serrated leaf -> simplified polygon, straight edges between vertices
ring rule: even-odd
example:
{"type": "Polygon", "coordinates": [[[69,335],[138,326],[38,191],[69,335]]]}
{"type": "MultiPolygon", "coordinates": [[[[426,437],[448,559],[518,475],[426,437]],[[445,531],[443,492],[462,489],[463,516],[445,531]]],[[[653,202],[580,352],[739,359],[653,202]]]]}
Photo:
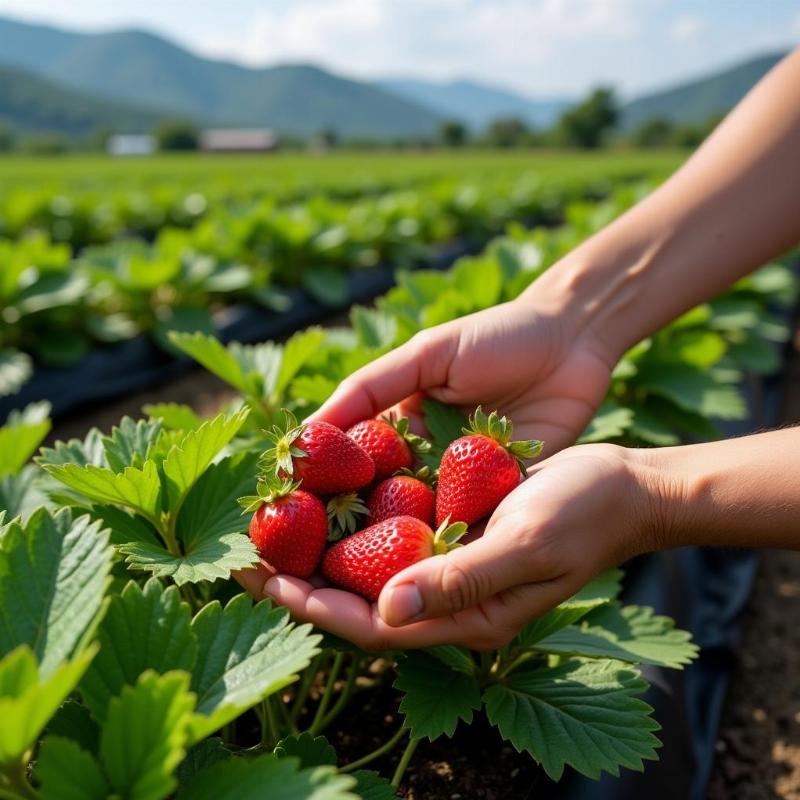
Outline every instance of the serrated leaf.
{"type": "Polygon", "coordinates": [[[115,473],[110,469],[91,465],[83,466],[72,464],[57,465],[43,464],[45,471],[58,481],[94,502],[105,503],[122,506],[141,513],[149,519],[157,520],[161,509],[161,484],[157,467],[154,462],[147,460],[141,470],[131,467],[126,468],[120,473],[115,473]]]}
{"type": "Polygon", "coordinates": [[[70,739],[86,751],[93,753],[98,750],[100,729],[98,724],[86,706],[74,700],[66,700],[47,724],[45,732],[48,736],[63,737],[70,739]]]}
{"type": "Polygon", "coordinates": [[[596,414],[579,439],[579,443],[603,442],[624,436],[632,421],[633,413],[630,409],[621,407],[612,401],[607,400],[601,405],[596,414]]]}
{"type": "Polygon", "coordinates": [[[468,649],[459,646],[449,645],[442,645],[428,648],[424,651],[441,661],[452,669],[470,675],[474,674],[476,667],[476,663],[468,649]]]}
{"type": "Polygon", "coordinates": [[[41,785],[41,793],[43,800],[104,800],[108,797],[109,789],[108,784],[99,765],[92,754],[81,748],[76,742],[64,737],[50,736],[43,743],[36,762],[36,775],[41,785]]]}
{"type": "Polygon", "coordinates": [[[43,678],[52,674],[62,662],[80,650],[86,634],[93,626],[100,613],[112,558],[112,551],[108,544],[108,533],[84,516],[74,520],[66,508],[53,515],[47,509],[41,509],[32,515],[26,525],[12,522],[0,543],[0,656],[23,644],[30,646],[36,654],[43,678]]]}
{"type": "Polygon", "coordinates": [[[28,355],[17,350],[3,347],[0,351],[0,397],[15,394],[29,380],[33,373],[33,363],[28,355]]]}
{"type": "Polygon", "coordinates": [[[658,396],[668,399],[681,408],[706,417],[730,420],[743,419],[747,413],[747,407],[739,391],[735,386],[721,383],[706,370],[685,364],[663,364],[649,365],[640,368],[636,381],[636,386],[658,396]]]}
{"type": "Polygon", "coordinates": [[[150,579],[143,588],[131,580],[121,593],[113,597],[98,631],[98,638],[101,650],[84,677],[80,689],[85,702],[97,720],[104,721],[111,698],[118,696],[126,685],[133,686],[141,674],[150,669],[162,674],[172,670],[192,671],[197,655],[197,641],[191,630],[189,606],[181,600],[177,587],[172,586],[165,589],[156,579],[150,579]]]}
{"type": "Polygon", "coordinates": [[[21,423],[0,427],[0,478],[17,473],[26,464],[50,430],[50,424],[49,419],[37,422],[21,423]]]}
{"type": "Polygon", "coordinates": [[[34,465],[28,465],[15,475],[8,475],[0,481],[0,510],[5,510],[9,518],[13,518],[19,515],[26,519],[38,508],[47,505],[48,499],[38,484],[38,480],[41,476],[40,472],[34,465]]]}
{"type": "Polygon", "coordinates": [[[107,463],[114,472],[120,473],[127,467],[142,468],[144,462],[147,458],[149,449],[161,432],[162,426],[159,420],[150,421],[146,420],[135,421],[129,417],[125,416],[118,425],[113,428],[111,436],[102,438],[107,463]]]}
{"type": "Polygon", "coordinates": [[[675,628],[674,621],[667,617],[654,615],[653,610],[647,607],[629,606],[622,607],[615,603],[597,609],[586,616],[579,626],[566,627],[537,642],[534,648],[545,652],[583,656],[593,658],[607,658],[679,669],[696,657],[699,648],[691,642],[691,633],[675,628]]]}
{"type": "Polygon", "coordinates": [[[142,409],[150,418],[161,420],[162,424],[166,429],[188,431],[195,430],[203,424],[204,420],[198,416],[190,406],[174,403],[145,404],[142,409]]]}
{"type": "Polygon", "coordinates": [[[405,693],[400,705],[400,710],[405,716],[404,726],[410,728],[413,738],[428,738],[432,741],[442,735],[452,736],[460,719],[468,723],[472,722],[473,712],[481,707],[481,696],[479,684],[474,676],[453,669],[427,653],[411,651],[397,664],[397,678],[393,686],[405,693]]]}
{"type": "Polygon", "coordinates": [[[281,758],[293,757],[299,760],[301,768],[306,768],[320,766],[335,766],[337,762],[336,751],[324,736],[314,736],[307,731],[300,734],[286,737],[277,744],[274,750],[275,755],[281,758]]]}
{"type": "Polygon", "coordinates": [[[457,408],[426,397],[422,402],[425,425],[433,441],[434,449],[440,455],[451,442],[463,435],[463,427],[467,424],[467,420],[457,408]]]}
{"type": "Polygon", "coordinates": [[[356,794],[363,800],[395,800],[398,796],[394,788],[389,781],[382,777],[376,772],[368,770],[357,770],[353,774],[357,782],[355,789],[356,794]]]}
{"type": "Polygon", "coordinates": [[[295,334],[284,345],[279,369],[273,384],[265,386],[267,394],[280,396],[300,370],[319,349],[325,340],[325,332],[320,328],[313,327],[295,334]]]}
{"type": "Polygon", "coordinates": [[[175,511],[197,480],[235,435],[249,414],[249,410],[245,407],[230,415],[221,414],[205,423],[201,427],[186,434],[182,441],[170,450],[162,466],[167,485],[167,498],[170,510],[175,511]]]}
{"type": "Polygon", "coordinates": [[[110,541],[112,545],[120,546],[136,542],[159,545],[159,540],[156,532],[152,525],[139,516],[134,515],[116,507],[110,506],[94,505],[91,510],[90,515],[93,519],[99,520],[110,532],[110,541]]]}
{"type": "Polygon", "coordinates": [[[279,800],[359,800],[352,790],[356,783],[355,777],[338,774],[332,767],[318,767],[299,771],[297,760],[289,758],[282,759],[272,755],[247,759],[235,758],[215,765],[198,773],[178,795],[179,800],[279,800]]]}
{"type": "Polygon", "coordinates": [[[655,759],[659,741],[652,732],[660,727],[650,716],[652,709],[637,697],[648,685],[635,671],[618,661],[584,661],[575,659],[551,668],[541,668],[512,675],[505,684],[497,684],[487,689],[484,696],[488,718],[518,751],[525,751],[538,761],[552,780],[559,780],[566,765],[595,780],[604,770],[617,777],[620,766],[642,771],[644,760],[655,759]]]}
{"type": "Polygon", "coordinates": [[[591,611],[615,599],[621,588],[622,571],[613,567],[597,576],[572,597],[523,628],[513,643],[523,647],[531,646],[541,639],[564,627],[575,623],[591,611]]]}
{"type": "Polygon", "coordinates": [[[0,659],[0,719],[3,723],[0,727],[0,765],[15,762],[35,744],[48,721],[75,687],[96,652],[96,648],[90,647],[71,661],[61,662],[45,679],[40,677],[35,655],[28,645],[22,645],[0,659]]]}
{"type": "Polygon", "coordinates": [[[231,753],[225,746],[220,738],[212,737],[202,741],[190,749],[185,758],[179,766],[176,772],[176,777],[181,787],[185,786],[198,773],[217,763],[226,761],[232,757],[231,753]]]}
{"type": "Polygon", "coordinates": [[[195,740],[212,733],[250,707],[295,680],[298,672],[306,667],[318,650],[319,635],[312,634],[310,625],[295,626],[284,609],[273,609],[267,600],[254,605],[247,595],[237,595],[224,608],[216,601],[205,606],[192,621],[192,629],[198,641],[198,658],[193,672],[192,689],[197,695],[197,713],[193,720],[192,728],[195,740]]]}
{"type": "Polygon", "coordinates": [[[173,344],[208,370],[241,392],[247,392],[247,384],[243,370],[236,358],[213,336],[208,336],[202,333],[184,333],[172,332],[167,336],[173,344]]]}
{"type": "Polygon", "coordinates": [[[99,467],[104,467],[108,466],[103,445],[103,435],[98,429],[92,428],[86,436],[84,440],[72,439],[66,442],[58,440],[53,448],[43,447],[35,461],[41,466],[50,465],[65,465],[70,464],[80,466],[92,465],[99,467]]]}
{"type": "Polygon", "coordinates": [[[125,686],[120,695],[110,700],[106,720],[101,732],[100,749],[101,761],[112,788],[119,796],[136,800],[160,800],[172,792],[177,783],[172,774],[184,755],[187,738],[187,724],[194,706],[194,698],[188,691],[188,676],[184,673],[174,672],[161,676],[150,671],[141,676],[135,686],[125,686]]]}

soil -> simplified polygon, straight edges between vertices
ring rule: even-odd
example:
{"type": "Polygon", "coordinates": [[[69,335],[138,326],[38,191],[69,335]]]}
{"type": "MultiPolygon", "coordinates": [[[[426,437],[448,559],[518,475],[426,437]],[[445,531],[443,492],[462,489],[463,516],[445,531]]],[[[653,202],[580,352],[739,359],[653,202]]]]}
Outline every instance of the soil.
{"type": "MultiPolygon", "coordinates": [[[[708,800],[800,800],[800,554],[775,550],[764,554],[745,619],[739,663],[732,680],[717,743],[717,756],[708,789],[708,800]]],[[[478,718],[470,728],[460,725],[453,739],[420,744],[404,779],[400,793],[408,800],[523,800],[535,796],[537,783],[543,776],[530,758],[517,754],[484,719],[478,718]]],[[[212,375],[196,371],[170,383],[91,410],[56,425],[50,440],[82,437],[92,425],[106,432],[125,414],[138,417],[145,402],[184,402],[209,415],[233,398],[233,393],[212,375]]],[[[339,735],[334,744],[347,761],[355,759],[385,742],[397,727],[396,696],[387,688],[386,693],[362,694],[363,702],[353,702],[351,725],[345,714],[335,729],[357,733],[339,735]]],[[[782,420],[787,424],[800,422],[800,331],[786,375],[782,420]]],[[[399,757],[399,750],[369,766],[390,775],[399,757]]]]}

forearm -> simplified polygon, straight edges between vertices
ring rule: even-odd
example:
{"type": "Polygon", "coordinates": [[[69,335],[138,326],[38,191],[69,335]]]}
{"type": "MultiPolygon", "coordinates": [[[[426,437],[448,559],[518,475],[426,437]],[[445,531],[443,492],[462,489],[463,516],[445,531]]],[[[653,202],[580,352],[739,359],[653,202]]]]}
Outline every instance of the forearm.
{"type": "Polygon", "coordinates": [[[705,444],[629,451],[638,484],[644,487],[650,504],[646,512],[654,549],[691,545],[800,548],[800,427],[705,444]]]}
{"type": "Polygon", "coordinates": [[[580,326],[588,326],[612,359],[618,358],[626,349],[693,306],[716,295],[735,280],[779,254],[800,239],[800,216],[797,212],[797,186],[800,179],[800,50],[785,60],[750,93],[688,162],[657,191],[557,264],[528,290],[528,297],[546,296],[558,299],[558,312],[572,316],[580,326]]]}

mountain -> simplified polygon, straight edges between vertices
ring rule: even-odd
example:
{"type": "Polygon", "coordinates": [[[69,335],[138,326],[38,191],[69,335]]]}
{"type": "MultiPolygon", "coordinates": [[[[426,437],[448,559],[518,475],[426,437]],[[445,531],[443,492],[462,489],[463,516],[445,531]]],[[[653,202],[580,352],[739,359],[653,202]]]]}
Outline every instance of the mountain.
{"type": "Polygon", "coordinates": [[[779,61],[785,56],[785,52],[764,55],[702,78],[635,99],[622,108],[621,124],[623,128],[630,129],[653,117],[661,117],[678,123],[703,123],[714,115],[726,113],[779,61]]]}
{"type": "Polygon", "coordinates": [[[157,35],[139,30],[124,30],[90,34],[25,23],[0,16],[0,63],[22,68],[84,92],[160,110],[172,116],[185,115],[215,123],[248,126],[266,126],[289,132],[309,135],[329,126],[345,136],[400,137],[434,132],[440,121],[434,112],[370,84],[337,76],[311,65],[289,65],[256,69],[200,57],[157,35]]]}
{"type": "Polygon", "coordinates": [[[427,107],[445,117],[459,119],[474,130],[482,130],[493,120],[499,117],[519,117],[535,127],[549,127],[555,122],[563,110],[575,101],[563,98],[539,99],[530,98],[503,88],[467,80],[460,80],[444,83],[399,78],[395,79],[389,78],[378,82],[379,86],[427,107]]]}
{"type": "Polygon", "coordinates": [[[144,132],[153,128],[159,118],[159,114],[84,94],[18,69],[0,66],[0,125],[18,132],[33,133],[56,132],[72,137],[85,137],[102,128],[110,128],[135,132],[144,132]]]}

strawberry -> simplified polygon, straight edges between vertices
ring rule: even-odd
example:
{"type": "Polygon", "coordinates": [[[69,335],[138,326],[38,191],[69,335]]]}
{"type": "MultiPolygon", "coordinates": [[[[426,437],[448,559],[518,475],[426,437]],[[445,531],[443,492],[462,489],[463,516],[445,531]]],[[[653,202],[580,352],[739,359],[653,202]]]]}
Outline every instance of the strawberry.
{"type": "Polygon", "coordinates": [[[258,486],[258,495],[239,498],[246,512],[255,510],[249,525],[249,535],[261,555],[277,572],[303,578],[309,578],[316,570],[324,549],[328,530],[328,521],[325,506],[317,497],[298,488],[299,484],[289,481],[277,485],[261,480],[258,486]]]}
{"type": "Polygon", "coordinates": [[[367,499],[367,506],[370,516],[370,522],[374,524],[395,516],[412,516],[429,524],[433,523],[435,496],[431,486],[432,475],[428,467],[421,469],[416,475],[408,471],[385,479],[374,488],[367,499]]]}
{"type": "Polygon", "coordinates": [[[402,469],[411,467],[415,458],[430,450],[430,443],[408,431],[408,418],[396,420],[390,417],[389,421],[382,419],[370,419],[361,421],[348,430],[347,434],[359,444],[372,458],[376,466],[375,479],[380,480],[402,469]]]}
{"type": "Polygon", "coordinates": [[[511,442],[512,423],[504,417],[498,417],[496,410],[487,417],[479,406],[470,420],[470,427],[463,430],[466,435],[453,441],[444,452],[440,465],[436,501],[436,524],[447,518],[471,524],[491,513],[509,492],[520,483],[525,468],[522,460],[534,458],[541,452],[543,443],[535,440],[511,442]]]}
{"type": "Polygon", "coordinates": [[[389,579],[407,567],[431,556],[447,552],[457,546],[458,539],[464,534],[467,526],[461,523],[453,525],[443,525],[434,533],[428,524],[411,516],[399,516],[382,521],[339,541],[330,548],[324,558],[322,568],[323,575],[331,582],[343,588],[361,595],[373,602],[377,601],[380,591],[389,579]]]}
{"type": "Polygon", "coordinates": [[[303,490],[324,495],[352,492],[371,483],[374,478],[375,466],[370,456],[351,438],[342,430],[326,422],[314,421],[298,425],[294,416],[285,410],[285,424],[283,428],[276,426],[267,435],[273,445],[262,456],[260,466],[265,472],[272,473],[281,479],[290,479],[302,482],[303,490]]]}
{"type": "Polygon", "coordinates": [[[359,526],[359,517],[368,516],[370,512],[361,499],[355,492],[332,497],[327,504],[327,514],[329,522],[329,528],[328,541],[336,541],[346,534],[352,534],[359,526]]]}

